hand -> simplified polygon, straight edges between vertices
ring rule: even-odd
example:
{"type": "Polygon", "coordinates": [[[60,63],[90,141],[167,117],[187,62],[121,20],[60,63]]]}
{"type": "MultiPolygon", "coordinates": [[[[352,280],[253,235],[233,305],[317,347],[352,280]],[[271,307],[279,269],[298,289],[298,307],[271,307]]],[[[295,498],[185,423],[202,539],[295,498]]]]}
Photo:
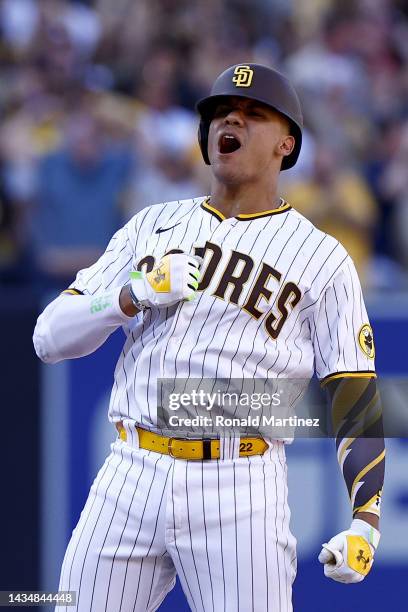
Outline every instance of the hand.
{"type": "Polygon", "coordinates": [[[183,300],[191,300],[195,297],[200,276],[199,267],[203,258],[182,253],[173,253],[163,257],[156,267],[150,273],[138,272],[131,272],[131,291],[135,300],[143,307],[149,306],[164,307],[173,305],[183,300]]]}
{"type": "Polygon", "coordinates": [[[356,583],[362,581],[369,572],[372,566],[374,554],[379,542],[380,536],[380,532],[366,522],[359,519],[353,519],[350,529],[340,533],[322,545],[322,550],[319,555],[318,559],[324,566],[324,575],[336,581],[346,583],[356,583]]]}

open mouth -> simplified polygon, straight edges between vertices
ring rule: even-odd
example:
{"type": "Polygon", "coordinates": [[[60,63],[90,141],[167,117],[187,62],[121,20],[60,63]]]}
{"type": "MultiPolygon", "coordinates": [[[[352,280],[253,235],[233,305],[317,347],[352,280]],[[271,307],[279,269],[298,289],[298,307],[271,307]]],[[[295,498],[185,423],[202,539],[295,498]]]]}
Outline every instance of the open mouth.
{"type": "Polygon", "coordinates": [[[222,154],[227,154],[232,153],[240,148],[241,144],[238,139],[234,136],[230,134],[222,134],[219,140],[219,152],[222,154]]]}

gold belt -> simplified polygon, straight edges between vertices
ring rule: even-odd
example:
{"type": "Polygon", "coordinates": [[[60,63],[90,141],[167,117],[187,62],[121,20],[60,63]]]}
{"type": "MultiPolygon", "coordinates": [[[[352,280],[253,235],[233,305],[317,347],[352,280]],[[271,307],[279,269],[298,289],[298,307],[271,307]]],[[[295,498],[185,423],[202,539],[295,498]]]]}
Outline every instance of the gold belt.
{"type": "MultiPolygon", "coordinates": [[[[136,426],[139,442],[139,447],[144,449],[163,454],[169,455],[174,458],[189,460],[195,460],[220,459],[220,440],[207,438],[194,439],[190,438],[188,439],[168,437],[149,431],[136,426]]],[[[239,457],[247,457],[257,455],[263,455],[268,447],[267,441],[260,437],[246,437],[240,439],[240,444],[239,457]]],[[[121,440],[127,441],[127,434],[122,422],[118,422],[115,424],[121,440]]]]}

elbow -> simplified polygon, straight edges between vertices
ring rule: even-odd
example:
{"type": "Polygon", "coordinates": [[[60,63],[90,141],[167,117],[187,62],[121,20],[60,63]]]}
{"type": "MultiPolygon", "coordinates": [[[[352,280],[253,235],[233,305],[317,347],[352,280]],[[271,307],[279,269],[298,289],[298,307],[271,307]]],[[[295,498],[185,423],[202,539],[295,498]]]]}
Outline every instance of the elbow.
{"type": "Polygon", "coordinates": [[[40,315],[34,330],[33,337],[33,343],[36,354],[44,363],[51,364],[61,361],[61,357],[58,354],[52,338],[50,330],[44,319],[43,315],[40,315]]]}

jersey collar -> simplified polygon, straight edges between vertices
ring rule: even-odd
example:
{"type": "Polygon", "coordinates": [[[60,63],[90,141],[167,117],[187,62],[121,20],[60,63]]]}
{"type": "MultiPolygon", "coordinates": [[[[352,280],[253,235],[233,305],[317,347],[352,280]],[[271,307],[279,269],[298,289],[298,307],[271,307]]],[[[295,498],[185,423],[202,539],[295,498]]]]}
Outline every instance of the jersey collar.
{"type": "MultiPolygon", "coordinates": [[[[286,212],[292,208],[282,197],[281,200],[281,205],[277,208],[271,210],[261,211],[257,213],[244,214],[240,214],[235,217],[238,220],[244,221],[256,219],[286,212]]],[[[210,197],[202,202],[201,207],[208,212],[217,218],[221,222],[227,218],[218,210],[212,205],[210,205],[210,197]]]]}

